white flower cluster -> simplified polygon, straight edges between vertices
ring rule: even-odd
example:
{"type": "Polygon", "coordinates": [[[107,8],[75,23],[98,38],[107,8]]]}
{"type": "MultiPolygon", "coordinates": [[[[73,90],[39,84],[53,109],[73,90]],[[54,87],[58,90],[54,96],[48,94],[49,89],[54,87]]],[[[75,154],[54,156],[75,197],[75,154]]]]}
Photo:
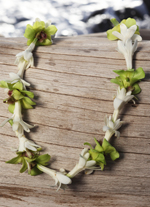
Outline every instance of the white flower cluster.
{"type": "Polygon", "coordinates": [[[137,41],[141,41],[142,39],[140,35],[136,34],[135,33],[137,29],[137,25],[134,25],[129,28],[127,28],[127,26],[125,24],[121,23],[120,28],[121,33],[117,32],[118,31],[113,31],[112,34],[121,40],[118,40],[118,51],[124,55],[126,61],[127,67],[127,69],[132,69],[132,59],[133,55],[137,48],[137,41]]]}
{"type": "MultiPolygon", "coordinates": [[[[2,126],[6,123],[11,120],[13,121],[12,128],[14,132],[15,132],[19,139],[19,149],[18,147],[19,152],[22,152],[27,150],[25,149],[29,149],[33,151],[37,151],[37,147],[38,149],[40,146],[35,144],[31,141],[26,138],[24,134],[24,131],[29,132],[31,131],[29,130],[35,126],[30,125],[23,121],[22,117],[21,108],[21,104],[19,100],[15,102],[15,106],[13,115],[9,118],[4,121],[0,126],[2,126]]],[[[23,84],[23,88],[25,91],[26,87],[26,86],[30,86],[30,83],[29,83],[24,80],[23,79],[24,71],[30,67],[33,67],[34,63],[34,61],[32,51],[33,51],[35,47],[35,43],[33,41],[28,48],[24,51],[17,54],[15,64],[17,64],[19,70],[17,74],[13,73],[9,73],[10,79],[11,80],[6,80],[7,83],[15,84],[15,83],[20,82],[23,84]]],[[[8,91],[10,89],[6,89],[8,93],[8,91]]]]}
{"type": "MultiPolygon", "coordinates": [[[[124,55],[126,61],[127,69],[132,69],[132,59],[133,55],[137,48],[137,42],[142,40],[141,36],[135,33],[137,29],[137,25],[134,25],[129,28],[127,28],[127,26],[125,24],[121,23],[120,26],[120,33],[116,31],[114,31],[111,33],[119,39],[117,43],[118,43],[118,51],[124,55]]],[[[125,88],[123,88],[121,89],[119,85],[117,92],[117,94],[115,98],[113,103],[114,105],[114,112],[112,117],[110,116],[105,118],[105,126],[103,127],[103,131],[106,131],[105,136],[104,138],[108,140],[111,138],[114,133],[118,137],[120,136],[120,132],[116,130],[118,130],[121,127],[123,122],[118,119],[117,119],[119,112],[124,106],[126,104],[134,98],[134,95],[132,95],[132,91],[128,91],[128,93],[125,88]]]]}

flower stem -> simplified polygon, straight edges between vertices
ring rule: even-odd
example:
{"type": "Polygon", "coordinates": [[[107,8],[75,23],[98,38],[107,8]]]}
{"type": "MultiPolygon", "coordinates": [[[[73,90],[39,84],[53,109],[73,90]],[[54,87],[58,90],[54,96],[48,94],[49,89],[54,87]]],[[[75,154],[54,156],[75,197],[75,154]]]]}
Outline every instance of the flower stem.
{"type": "Polygon", "coordinates": [[[132,69],[132,55],[129,51],[125,56],[126,63],[127,67],[127,71],[128,70],[132,69]]]}
{"type": "Polygon", "coordinates": [[[104,139],[106,139],[109,143],[110,138],[113,136],[114,132],[110,132],[108,129],[105,134],[104,139]]]}
{"type": "Polygon", "coordinates": [[[72,178],[74,177],[79,173],[84,170],[83,166],[82,168],[78,168],[77,165],[65,176],[69,176],[67,177],[72,178]]]}
{"type": "Polygon", "coordinates": [[[23,79],[25,68],[24,66],[20,68],[17,74],[19,75],[21,79],[23,79]]]}
{"type": "Polygon", "coordinates": [[[114,110],[112,118],[112,119],[114,123],[117,119],[119,114],[119,110],[117,109],[118,110],[114,110]]]}
{"type": "Polygon", "coordinates": [[[14,115],[18,117],[21,117],[22,116],[21,111],[22,108],[21,105],[20,101],[16,101],[15,104],[14,115]]]}

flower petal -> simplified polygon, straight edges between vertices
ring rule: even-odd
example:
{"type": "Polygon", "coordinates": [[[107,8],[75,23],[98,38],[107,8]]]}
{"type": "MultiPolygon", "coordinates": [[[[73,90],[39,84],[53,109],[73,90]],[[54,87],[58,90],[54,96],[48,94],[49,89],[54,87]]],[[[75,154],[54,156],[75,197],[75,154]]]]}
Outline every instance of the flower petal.
{"type": "Polygon", "coordinates": [[[96,161],[95,160],[91,160],[86,162],[86,167],[90,167],[95,165],[96,163],[96,161]]]}
{"type": "Polygon", "coordinates": [[[37,149],[27,141],[25,143],[25,148],[26,148],[32,151],[37,151],[37,149]]]}
{"type": "Polygon", "coordinates": [[[30,132],[30,129],[34,127],[34,126],[28,124],[22,120],[20,120],[20,123],[26,132],[30,132]]]}
{"type": "Polygon", "coordinates": [[[112,34],[118,38],[118,39],[123,40],[123,36],[118,32],[117,31],[113,31],[112,34]]]}
{"type": "Polygon", "coordinates": [[[140,35],[136,34],[135,33],[132,37],[132,41],[138,40],[136,41],[142,41],[142,37],[140,35]]]}
{"type": "Polygon", "coordinates": [[[130,96],[126,96],[124,99],[125,102],[127,103],[134,98],[134,95],[128,95],[130,96]]]}
{"type": "Polygon", "coordinates": [[[18,57],[22,57],[24,55],[24,51],[20,52],[15,56],[18,57]]]}
{"type": "Polygon", "coordinates": [[[24,52],[24,58],[27,62],[28,61],[31,59],[32,55],[33,54],[29,51],[27,50],[25,51],[24,52]]]}
{"type": "Polygon", "coordinates": [[[116,110],[120,108],[121,108],[122,104],[123,106],[124,101],[120,99],[116,98],[114,100],[114,109],[116,110]]]}
{"type": "Polygon", "coordinates": [[[88,148],[84,148],[81,152],[81,156],[85,156],[83,155],[88,152],[88,148]]]}
{"type": "Polygon", "coordinates": [[[120,26],[121,35],[123,36],[124,39],[125,34],[126,36],[127,30],[127,26],[125,24],[121,23],[120,26]]]}
{"type": "Polygon", "coordinates": [[[9,76],[12,81],[15,80],[19,80],[20,78],[18,74],[12,72],[8,74],[10,75],[9,76]]]}
{"type": "Polygon", "coordinates": [[[87,160],[89,159],[90,155],[91,154],[87,153],[84,155],[84,159],[87,160]]]}
{"type": "Polygon", "coordinates": [[[103,132],[107,132],[105,131],[109,130],[109,127],[105,126],[103,126],[103,132]]]}
{"type": "Polygon", "coordinates": [[[72,180],[68,177],[59,172],[58,173],[57,171],[56,176],[60,183],[65,184],[71,184],[72,182],[72,180]]]}
{"type": "Polygon", "coordinates": [[[86,175],[88,175],[92,173],[94,171],[91,169],[86,169],[85,172],[86,175]]]}
{"type": "Polygon", "coordinates": [[[19,127],[19,122],[14,122],[12,126],[13,131],[17,131],[19,127]]]}
{"type": "Polygon", "coordinates": [[[86,162],[86,161],[82,155],[80,155],[79,162],[78,164],[79,168],[83,168],[85,166],[86,162]]]}
{"type": "Polygon", "coordinates": [[[117,42],[118,47],[118,51],[123,54],[125,53],[125,47],[123,42],[119,40],[117,42]]]}
{"type": "Polygon", "coordinates": [[[48,20],[45,25],[45,29],[46,28],[51,25],[51,20],[48,20]]]}
{"type": "Polygon", "coordinates": [[[12,119],[12,117],[10,118],[8,118],[3,121],[0,125],[0,127],[3,127],[8,121],[12,119]]]}

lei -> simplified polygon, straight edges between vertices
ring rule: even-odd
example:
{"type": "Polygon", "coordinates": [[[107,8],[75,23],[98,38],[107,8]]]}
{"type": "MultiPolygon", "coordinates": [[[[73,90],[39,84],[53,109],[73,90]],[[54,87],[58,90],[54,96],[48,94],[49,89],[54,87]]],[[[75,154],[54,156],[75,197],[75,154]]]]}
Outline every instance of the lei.
{"type": "Polygon", "coordinates": [[[105,123],[103,130],[105,133],[103,140],[100,144],[94,137],[95,145],[94,149],[90,143],[85,142],[84,145],[88,145],[89,148],[84,148],[79,157],[79,161],[69,173],[63,168],[58,171],[46,167],[51,157],[49,154],[40,154],[42,148],[26,137],[24,131],[29,133],[33,126],[23,121],[23,113],[25,113],[27,109],[32,109],[36,103],[32,100],[34,97],[34,93],[26,89],[30,86],[30,83],[26,82],[23,78],[25,70],[34,65],[33,51],[36,46],[40,46],[51,45],[56,32],[57,32],[57,28],[49,21],[45,23],[39,19],[36,19],[33,25],[27,25],[24,36],[28,39],[27,44],[29,47],[24,51],[17,54],[15,63],[18,65],[18,73],[9,73],[10,80],[0,81],[0,87],[4,88],[8,96],[3,102],[8,104],[8,111],[13,114],[0,125],[0,126],[4,126],[8,121],[19,140],[19,146],[16,154],[18,155],[5,163],[17,164],[21,162],[22,166],[19,173],[24,173],[27,169],[29,175],[34,176],[38,175],[44,172],[52,177],[54,180],[58,191],[61,187],[64,189],[67,185],[72,183],[72,178],[82,171],[86,174],[90,174],[95,170],[103,170],[106,164],[106,156],[110,156],[113,161],[119,158],[119,154],[115,148],[109,142],[112,136],[115,135],[118,139],[121,133],[117,130],[122,126],[123,122],[118,117],[120,112],[130,100],[135,104],[136,95],[142,91],[139,85],[139,81],[145,77],[145,73],[141,67],[135,70],[132,68],[132,61],[133,55],[137,48],[137,43],[142,40],[139,32],[139,28],[136,24],[135,20],[131,18],[122,20],[120,23],[115,19],[110,20],[115,27],[107,31],[107,38],[110,40],[117,40],[118,51],[123,54],[127,66],[127,70],[113,70],[118,76],[110,81],[118,85],[117,93],[113,101],[114,109],[113,115],[105,118],[105,123]]]}

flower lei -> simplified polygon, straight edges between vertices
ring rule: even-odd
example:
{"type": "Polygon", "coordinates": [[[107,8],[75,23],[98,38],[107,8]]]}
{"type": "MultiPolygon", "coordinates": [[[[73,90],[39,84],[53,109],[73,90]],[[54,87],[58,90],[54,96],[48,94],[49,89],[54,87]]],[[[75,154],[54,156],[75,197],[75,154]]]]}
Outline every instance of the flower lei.
{"type": "Polygon", "coordinates": [[[118,47],[118,51],[123,54],[127,65],[127,70],[113,70],[118,76],[110,81],[118,85],[117,94],[114,100],[114,110],[113,115],[105,118],[105,126],[102,128],[105,133],[104,139],[101,143],[94,139],[96,145],[94,149],[90,143],[85,142],[84,145],[88,145],[91,149],[84,148],[81,153],[78,162],[72,170],[68,173],[62,168],[58,173],[57,171],[46,167],[51,157],[48,154],[40,155],[41,147],[25,137],[24,131],[29,132],[33,126],[23,121],[23,117],[22,115],[26,109],[32,109],[36,103],[31,100],[35,97],[33,93],[25,88],[30,86],[30,83],[26,82],[23,78],[25,70],[34,65],[34,61],[32,52],[36,46],[43,45],[50,45],[53,43],[52,39],[58,29],[49,21],[45,23],[38,18],[32,26],[28,24],[26,28],[24,36],[28,39],[27,44],[29,47],[24,51],[17,54],[15,63],[18,65],[19,70],[17,74],[13,73],[9,74],[11,80],[0,81],[0,87],[4,88],[8,96],[3,102],[9,104],[8,109],[12,114],[12,116],[4,121],[0,126],[4,126],[8,121],[19,140],[19,146],[16,152],[17,156],[5,163],[17,164],[21,162],[22,166],[19,173],[22,173],[27,170],[29,175],[33,176],[38,175],[44,172],[51,176],[55,180],[55,184],[58,188],[65,188],[65,186],[72,183],[72,178],[82,171],[85,171],[86,174],[91,174],[95,170],[103,170],[106,163],[106,157],[108,154],[113,161],[119,158],[119,154],[115,148],[109,143],[111,137],[115,134],[116,137],[120,138],[120,132],[117,130],[122,126],[123,122],[118,119],[119,113],[125,105],[131,100],[134,102],[135,95],[141,92],[138,82],[145,77],[145,73],[141,67],[135,70],[132,67],[132,57],[137,48],[137,42],[142,40],[139,31],[139,29],[134,19],[129,18],[120,23],[115,19],[110,20],[114,24],[114,28],[107,31],[107,36],[109,40],[117,40],[118,47]]]}

